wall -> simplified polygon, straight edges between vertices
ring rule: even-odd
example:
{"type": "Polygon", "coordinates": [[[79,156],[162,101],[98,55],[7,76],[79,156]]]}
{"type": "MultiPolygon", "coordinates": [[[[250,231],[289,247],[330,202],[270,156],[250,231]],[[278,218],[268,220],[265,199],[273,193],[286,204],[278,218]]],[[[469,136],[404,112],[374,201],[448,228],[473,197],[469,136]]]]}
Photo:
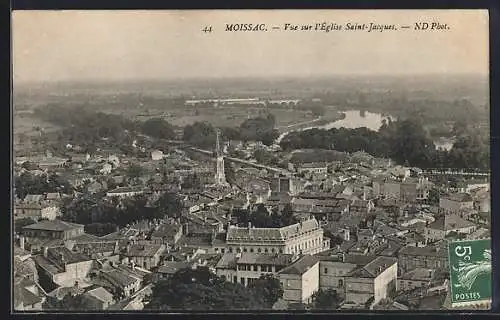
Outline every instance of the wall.
{"type": "Polygon", "coordinates": [[[397,290],[397,262],[396,262],[381,273],[375,278],[374,285],[374,304],[378,303],[381,300],[389,297],[389,294],[391,294],[391,285],[394,294],[397,290]]]}
{"type": "Polygon", "coordinates": [[[398,290],[401,291],[408,291],[417,288],[428,286],[430,283],[429,281],[417,280],[413,280],[399,279],[398,282],[398,290]]]}
{"type": "Polygon", "coordinates": [[[300,275],[280,274],[279,277],[283,287],[284,292],[283,296],[283,300],[290,302],[302,302],[302,279],[300,275]]]}
{"type": "Polygon", "coordinates": [[[319,287],[322,289],[331,289],[336,290],[339,295],[345,296],[345,275],[357,266],[353,264],[339,262],[329,261],[320,261],[319,268],[319,287]]]}
{"type": "Polygon", "coordinates": [[[55,274],[53,277],[53,281],[57,284],[63,286],[71,286],[74,284],[72,280],[82,279],[88,276],[89,273],[92,269],[94,265],[94,260],[88,260],[90,261],[85,261],[66,265],[66,271],[61,273],[55,274]]]}
{"type": "Polygon", "coordinates": [[[441,240],[445,238],[446,232],[442,230],[429,228],[426,228],[426,233],[425,237],[430,240],[433,241],[441,240]]]}
{"type": "Polygon", "coordinates": [[[308,270],[302,275],[302,302],[307,303],[311,302],[311,297],[313,293],[319,290],[319,261],[308,270]]]}
{"type": "Polygon", "coordinates": [[[404,273],[414,269],[418,267],[425,268],[433,269],[438,268],[448,268],[448,258],[446,253],[442,256],[422,256],[404,255],[400,255],[398,259],[398,268],[404,273]]]}
{"type": "Polygon", "coordinates": [[[346,277],[346,285],[345,302],[352,302],[358,304],[364,304],[374,295],[375,291],[374,286],[374,278],[362,278],[346,277]]]}

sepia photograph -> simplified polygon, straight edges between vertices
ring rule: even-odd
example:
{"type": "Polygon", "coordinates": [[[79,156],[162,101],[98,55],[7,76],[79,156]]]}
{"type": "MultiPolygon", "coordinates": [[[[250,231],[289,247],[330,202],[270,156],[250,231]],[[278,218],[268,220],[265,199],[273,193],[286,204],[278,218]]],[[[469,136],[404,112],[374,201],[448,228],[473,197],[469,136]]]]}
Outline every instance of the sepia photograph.
{"type": "Polygon", "coordinates": [[[379,311],[421,312],[443,310],[490,310],[492,298],[490,152],[489,18],[487,10],[13,10],[12,15],[12,117],[11,288],[12,312],[73,313],[90,312],[205,313],[324,311],[328,312],[379,311]]]}

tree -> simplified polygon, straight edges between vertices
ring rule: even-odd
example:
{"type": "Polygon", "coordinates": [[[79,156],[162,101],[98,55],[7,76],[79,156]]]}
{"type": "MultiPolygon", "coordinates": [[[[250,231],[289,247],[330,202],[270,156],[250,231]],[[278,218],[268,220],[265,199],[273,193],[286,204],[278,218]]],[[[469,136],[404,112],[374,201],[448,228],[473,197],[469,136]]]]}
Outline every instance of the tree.
{"type": "Polygon", "coordinates": [[[160,215],[165,215],[169,217],[180,217],[182,212],[183,204],[181,198],[177,194],[173,193],[166,192],[158,199],[155,205],[159,210],[160,215]]]}
{"type": "Polygon", "coordinates": [[[321,289],[316,292],[312,295],[313,303],[313,309],[325,309],[334,310],[338,308],[341,301],[340,298],[335,290],[331,289],[323,290],[325,289],[321,289]]]}
{"type": "Polygon", "coordinates": [[[203,183],[199,176],[195,173],[187,176],[182,183],[181,186],[184,189],[194,189],[201,190],[203,187],[203,183]]]}
{"type": "Polygon", "coordinates": [[[433,188],[429,191],[428,200],[427,198],[428,203],[432,205],[436,205],[439,204],[440,194],[440,193],[439,189],[435,188],[433,188]]]}
{"type": "Polygon", "coordinates": [[[149,136],[162,139],[175,139],[175,133],[171,125],[166,121],[160,118],[153,118],[149,119],[142,124],[141,129],[142,133],[149,136]]]}
{"type": "Polygon", "coordinates": [[[195,270],[189,268],[180,270],[170,279],[158,281],[152,289],[152,293],[150,297],[150,302],[145,308],[151,310],[225,310],[266,309],[266,304],[263,298],[257,295],[257,293],[249,288],[245,288],[241,284],[228,282],[221,278],[209,272],[207,268],[198,268],[195,270]]]}
{"type": "Polygon", "coordinates": [[[266,304],[268,308],[271,308],[279,299],[283,297],[284,291],[280,281],[275,276],[270,274],[261,275],[259,279],[254,280],[249,286],[249,288],[254,290],[258,295],[263,297],[266,304]]]}
{"type": "Polygon", "coordinates": [[[254,227],[259,228],[268,228],[273,227],[272,222],[272,220],[266,208],[263,204],[260,204],[256,206],[256,210],[250,215],[250,221],[254,227]]]}
{"type": "Polygon", "coordinates": [[[299,222],[295,217],[293,214],[293,209],[291,205],[292,204],[286,204],[283,209],[281,215],[281,222],[282,226],[286,226],[294,224],[299,222]]]}

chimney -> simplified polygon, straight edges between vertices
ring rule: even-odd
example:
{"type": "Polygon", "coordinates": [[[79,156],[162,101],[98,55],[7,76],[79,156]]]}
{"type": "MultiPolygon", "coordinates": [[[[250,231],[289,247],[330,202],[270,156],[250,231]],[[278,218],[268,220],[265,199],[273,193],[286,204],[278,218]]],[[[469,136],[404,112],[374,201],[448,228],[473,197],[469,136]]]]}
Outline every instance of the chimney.
{"type": "Polygon", "coordinates": [[[131,248],[131,243],[129,242],[126,247],[126,253],[129,253],[131,248]]]}
{"type": "Polygon", "coordinates": [[[46,259],[48,255],[48,247],[43,247],[43,255],[46,259]]]}
{"type": "Polygon", "coordinates": [[[251,221],[248,221],[248,229],[251,229],[252,227],[251,221]]]}
{"type": "Polygon", "coordinates": [[[20,247],[23,251],[25,248],[25,240],[24,236],[21,236],[20,239],[20,247]]]}

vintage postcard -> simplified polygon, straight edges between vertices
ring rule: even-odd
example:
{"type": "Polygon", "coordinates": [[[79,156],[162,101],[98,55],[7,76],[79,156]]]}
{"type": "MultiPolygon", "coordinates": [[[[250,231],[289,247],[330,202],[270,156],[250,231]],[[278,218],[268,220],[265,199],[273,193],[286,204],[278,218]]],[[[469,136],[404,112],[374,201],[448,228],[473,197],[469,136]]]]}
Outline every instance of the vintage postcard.
{"type": "Polygon", "coordinates": [[[332,312],[394,310],[411,313],[426,310],[489,309],[492,297],[490,168],[489,21],[488,10],[251,10],[63,11],[16,11],[12,12],[13,82],[12,293],[13,311],[192,312],[229,312],[317,310],[332,312]]]}

